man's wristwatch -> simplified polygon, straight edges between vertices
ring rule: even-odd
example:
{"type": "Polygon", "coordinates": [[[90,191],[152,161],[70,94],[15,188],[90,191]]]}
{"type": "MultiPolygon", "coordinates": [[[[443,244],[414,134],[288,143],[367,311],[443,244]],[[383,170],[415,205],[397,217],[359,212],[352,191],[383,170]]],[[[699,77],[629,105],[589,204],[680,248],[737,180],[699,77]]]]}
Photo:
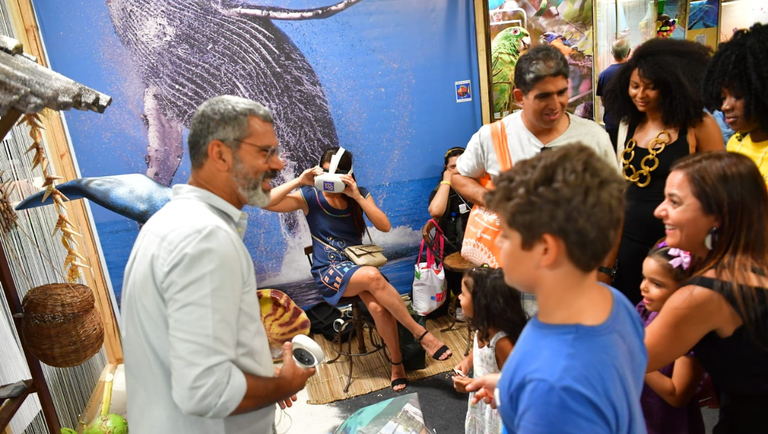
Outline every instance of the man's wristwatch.
{"type": "Polygon", "coordinates": [[[617,269],[616,267],[612,268],[601,266],[599,267],[598,268],[598,272],[608,275],[612,280],[615,279],[617,273],[617,269]]]}

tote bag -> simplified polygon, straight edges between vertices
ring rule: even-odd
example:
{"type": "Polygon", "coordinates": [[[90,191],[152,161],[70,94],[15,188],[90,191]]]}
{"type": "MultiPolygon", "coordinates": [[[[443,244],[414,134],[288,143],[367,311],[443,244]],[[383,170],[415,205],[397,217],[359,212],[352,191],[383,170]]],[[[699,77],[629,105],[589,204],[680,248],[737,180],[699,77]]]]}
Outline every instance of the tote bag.
{"type": "MultiPolygon", "coordinates": [[[[442,263],[437,261],[431,249],[426,244],[422,239],[420,250],[417,261],[415,265],[414,277],[412,289],[412,309],[421,316],[425,316],[442,306],[446,299],[447,295],[447,289],[445,279],[445,272],[442,263]],[[425,262],[422,262],[422,255],[426,252],[424,256],[425,262]]],[[[436,236],[435,242],[438,252],[442,252],[444,247],[444,237],[438,226],[435,224],[436,236]]]]}
{"type": "MultiPolygon", "coordinates": [[[[496,240],[501,231],[499,218],[497,214],[480,205],[476,204],[472,208],[465,231],[460,254],[466,259],[476,265],[488,264],[491,268],[499,268],[499,249],[496,245],[496,240]]],[[[500,120],[491,124],[491,135],[496,155],[500,165],[501,172],[511,169],[513,164],[507,143],[507,138],[504,123],[500,120]]],[[[490,175],[486,173],[479,180],[480,185],[489,189],[495,188],[490,175]]]]}

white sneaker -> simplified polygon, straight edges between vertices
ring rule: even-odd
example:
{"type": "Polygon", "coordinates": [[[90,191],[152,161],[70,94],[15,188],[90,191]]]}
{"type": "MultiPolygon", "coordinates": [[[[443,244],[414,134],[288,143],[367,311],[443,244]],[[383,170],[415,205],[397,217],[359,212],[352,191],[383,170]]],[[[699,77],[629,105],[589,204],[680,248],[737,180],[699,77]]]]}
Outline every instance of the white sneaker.
{"type": "Polygon", "coordinates": [[[463,313],[463,311],[461,307],[457,307],[456,310],[455,314],[456,318],[458,321],[462,321],[466,320],[466,316],[463,313]]]}

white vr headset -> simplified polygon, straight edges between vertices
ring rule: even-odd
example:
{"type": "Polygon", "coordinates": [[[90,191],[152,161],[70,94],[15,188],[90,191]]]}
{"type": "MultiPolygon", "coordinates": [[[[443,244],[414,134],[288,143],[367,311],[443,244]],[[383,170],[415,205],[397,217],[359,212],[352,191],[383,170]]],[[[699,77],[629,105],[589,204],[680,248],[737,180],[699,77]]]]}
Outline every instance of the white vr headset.
{"type": "MultiPolygon", "coordinates": [[[[335,172],[342,156],[345,151],[341,146],[338,151],[332,156],[328,172],[315,177],[315,186],[318,190],[331,193],[340,193],[347,187],[341,179],[341,174],[336,174],[335,172]]],[[[353,175],[353,168],[350,168],[348,174],[353,175]]]]}

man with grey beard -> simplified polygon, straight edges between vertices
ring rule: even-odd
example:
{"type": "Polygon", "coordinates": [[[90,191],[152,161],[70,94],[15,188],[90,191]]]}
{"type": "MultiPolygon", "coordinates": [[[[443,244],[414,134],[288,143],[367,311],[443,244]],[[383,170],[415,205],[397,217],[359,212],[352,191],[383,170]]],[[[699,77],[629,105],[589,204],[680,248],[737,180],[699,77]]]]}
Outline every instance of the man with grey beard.
{"type": "Polygon", "coordinates": [[[132,432],[141,434],[178,432],[191,433],[272,433],[275,405],[290,406],[315,369],[301,369],[293,362],[290,342],[283,347],[283,367],[275,372],[265,331],[261,322],[253,262],[242,240],[248,216],[240,210],[246,205],[265,207],[270,201],[270,181],[283,167],[270,111],[256,102],[233,96],[220,96],[209,99],[198,108],[191,122],[188,144],[192,168],[188,184],[174,185],[171,201],[149,219],[138,236],[126,268],[123,289],[123,335],[128,413],[132,432]]]}

